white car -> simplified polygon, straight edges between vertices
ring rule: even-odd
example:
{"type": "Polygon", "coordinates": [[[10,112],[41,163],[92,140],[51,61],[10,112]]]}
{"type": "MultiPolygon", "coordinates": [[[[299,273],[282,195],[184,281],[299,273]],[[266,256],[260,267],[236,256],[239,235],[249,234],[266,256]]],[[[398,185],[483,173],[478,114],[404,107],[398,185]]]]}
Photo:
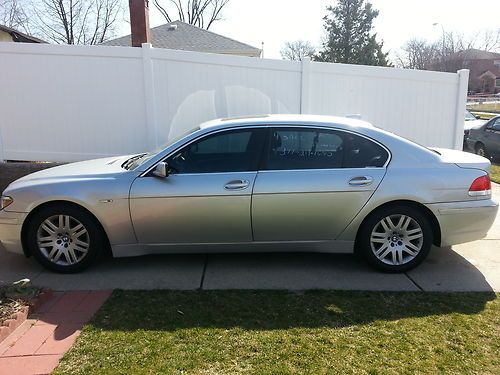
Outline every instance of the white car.
{"type": "Polygon", "coordinates": [[[469,111],[467,110],[465,111],[464,128],[464,138],[463,145],[465,150],[467,147],[467,138],[469,135],[471,129],[474,128],[479,127],[485,124],[487,122],[484,120],[479,119],[469,111]]]}

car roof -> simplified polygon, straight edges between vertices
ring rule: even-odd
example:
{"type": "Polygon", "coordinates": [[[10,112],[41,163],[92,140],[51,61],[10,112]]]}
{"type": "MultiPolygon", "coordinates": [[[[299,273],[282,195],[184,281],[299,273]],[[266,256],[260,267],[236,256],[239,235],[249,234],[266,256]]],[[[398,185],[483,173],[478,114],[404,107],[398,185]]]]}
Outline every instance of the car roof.
{"type": "Polygon", "coordinates": [[[365,121],[353,118],[332,116],[297,114],[275,114],[271,115],[262,115],[227,118],[212,120],[201,124],[199,129],[216,128],[222,128],[249,125],[263,125],[284,124],[288,124],[292,125],[297,124],[308,125],[306,124],[314,125],[329,126],[338,128],[367,127],[373,127],[373,125],[365,121]]]}

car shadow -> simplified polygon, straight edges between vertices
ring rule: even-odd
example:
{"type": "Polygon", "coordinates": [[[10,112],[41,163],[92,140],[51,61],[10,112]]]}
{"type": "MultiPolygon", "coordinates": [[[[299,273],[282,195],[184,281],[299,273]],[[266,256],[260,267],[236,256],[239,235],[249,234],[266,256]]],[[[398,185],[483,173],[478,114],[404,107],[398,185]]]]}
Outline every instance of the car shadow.
{"type": "Polygon", "coordinates": [[[493,301],[496,297],[494,293],[436,293],[390,292],[328,291],[307,291],[303,292],[234,290],[230,291],[130,291],[117,290],[90,323],[94,329],[113,331],[175,331],[181,329],[194,329],[205,328],[257,330],[274,330],[296,328],[340,328],[358,326],[381,322],[398,322],[402,320],[456,314],[473,315],[482,312],[488,302],[493,301]]]}

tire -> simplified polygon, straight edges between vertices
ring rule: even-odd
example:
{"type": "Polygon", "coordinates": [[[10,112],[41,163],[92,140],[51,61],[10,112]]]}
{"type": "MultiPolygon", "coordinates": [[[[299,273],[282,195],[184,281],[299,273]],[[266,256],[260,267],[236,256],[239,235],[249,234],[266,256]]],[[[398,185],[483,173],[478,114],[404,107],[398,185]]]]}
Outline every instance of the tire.
{"type": "Polygon", "coordinates": [[[50,270],[59,273],[74,273],[79,272],[91,265],[105,248],[105,238],[101,228],[94,217],[84,210],[74,206],[61,204],[55,204],[43,208],[34,214],[30,219],[26,234],[26,244],[30,252],[41,265],[50,270]]]}
{"type": "Polygon", "coordinates": [[[479,142],[475,147],[475,153],[480,156],[482,156],[486,158],[489,158],[489,155],[485,146],[485,145],[479,142]]]}
{"type": "Polygon", "coordinates": [[[391,273],[402,273],[414,268],[420,264],[427,256],[433,243],[433,230],[427,217],[420,209],[407,205],[384,207],[373,212],[365,221],[359,231],[357,243],[358,251],[369,264],[380,271],[391,273]]]}

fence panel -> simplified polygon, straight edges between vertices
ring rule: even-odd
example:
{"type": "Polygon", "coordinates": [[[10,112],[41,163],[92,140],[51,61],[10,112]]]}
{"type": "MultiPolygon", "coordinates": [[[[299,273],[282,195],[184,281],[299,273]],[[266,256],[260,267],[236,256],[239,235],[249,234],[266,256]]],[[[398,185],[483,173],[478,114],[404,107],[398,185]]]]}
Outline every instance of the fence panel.
{"type": "Polygon", "coordinates": [[[466,74],[408,71],[398,69],[321,63],[281,61],[151,48],[149,44],[140,48],[122,47],[41,45],[18,43],[0,43],[0,159],[17,160],[74,161],[104,156],[135,153],[151,149],[207,120],[224,117],[273,113],[309,113],[339,115],[358,114],[375,125],[401,135],[425,145],[455,148],[460,147],[465,104],[466,74]]]}

